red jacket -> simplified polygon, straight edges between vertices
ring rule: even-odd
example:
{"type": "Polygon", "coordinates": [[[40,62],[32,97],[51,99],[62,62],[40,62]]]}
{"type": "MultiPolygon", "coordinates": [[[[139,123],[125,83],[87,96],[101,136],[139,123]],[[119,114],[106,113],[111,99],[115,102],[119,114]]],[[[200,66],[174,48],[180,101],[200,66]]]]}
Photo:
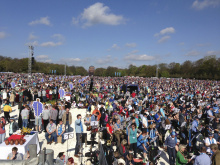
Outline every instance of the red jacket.
{"type": "Polygon", "coordinates": [[[1,120],[0,127],[0,134],[6,133],[5,132],[5,125],[6,123],[4,118],[2,122],[1,120]]]}

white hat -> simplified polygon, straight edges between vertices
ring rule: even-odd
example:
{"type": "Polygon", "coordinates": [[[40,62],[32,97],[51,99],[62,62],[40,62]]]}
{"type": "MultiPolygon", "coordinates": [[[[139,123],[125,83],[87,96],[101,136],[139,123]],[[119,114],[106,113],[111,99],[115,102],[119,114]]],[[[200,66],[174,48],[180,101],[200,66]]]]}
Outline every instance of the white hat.
{"type": "Polygon", "coordinates": [[[119,160],[118,158],[118,164],[121,163],[124,165],[125,165],[125,161],[124,160],[120,158],[119,160]]]}

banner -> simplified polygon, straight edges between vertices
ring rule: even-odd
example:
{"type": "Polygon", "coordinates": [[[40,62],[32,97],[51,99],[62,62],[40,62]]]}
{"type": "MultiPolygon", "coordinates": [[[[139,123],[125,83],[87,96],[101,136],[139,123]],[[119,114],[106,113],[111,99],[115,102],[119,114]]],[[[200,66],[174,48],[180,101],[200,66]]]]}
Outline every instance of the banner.
{"type": "Polygon", "coordinates": [[[38,98],[36,102],[35,100],[33,104],[34,113],[35,111],[35,116],[40,116],[42,113],[43,109],[43,105],[39,100],[38,98]]]}
{"type": "Polygon", "coordinates": [[[11,82],[11,87],[14,88],[15,86],[15,82],[11,82]]]}

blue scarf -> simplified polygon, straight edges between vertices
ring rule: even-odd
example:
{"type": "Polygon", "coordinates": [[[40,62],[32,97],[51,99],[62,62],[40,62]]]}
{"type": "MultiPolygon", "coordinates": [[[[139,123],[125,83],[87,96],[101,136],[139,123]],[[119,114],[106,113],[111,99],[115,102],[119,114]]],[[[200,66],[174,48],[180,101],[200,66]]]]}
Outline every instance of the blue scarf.
{"type": "Polygon", "coordinates": [[[83,134],[83,126],[80,120],[81,131],[83,134]]]}
{"type": "Polygon", "coordinates": [[[152,129],[150,131],[150,137],[152,140],[155,136],[155,131],[156,130],[152,129]]]}
{"type": "Polygon", "coordinates": [[[120,127],[120,126],[117,122],[116,124],[119,129],[120,127]]]}
{"type": "Polygon", "coordinates": [[[62,132],[62,125],[60,125],[58,129],[58,134],[59,136],[62,132]]]}

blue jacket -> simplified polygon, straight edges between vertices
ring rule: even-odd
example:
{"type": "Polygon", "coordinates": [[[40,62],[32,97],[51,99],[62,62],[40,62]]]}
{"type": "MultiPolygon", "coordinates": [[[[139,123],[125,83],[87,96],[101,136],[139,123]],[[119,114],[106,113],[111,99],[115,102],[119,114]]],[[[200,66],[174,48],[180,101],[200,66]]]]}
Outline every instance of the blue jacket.
{"type": "Polygon", "coordinates": [[[146,147],[147,145],[147,141],[148,143],[147,137],[144,141],[143,139],[143,135],[140,135],[137,140],[137,147],[141,146],[143,143],[146,147]]]}

